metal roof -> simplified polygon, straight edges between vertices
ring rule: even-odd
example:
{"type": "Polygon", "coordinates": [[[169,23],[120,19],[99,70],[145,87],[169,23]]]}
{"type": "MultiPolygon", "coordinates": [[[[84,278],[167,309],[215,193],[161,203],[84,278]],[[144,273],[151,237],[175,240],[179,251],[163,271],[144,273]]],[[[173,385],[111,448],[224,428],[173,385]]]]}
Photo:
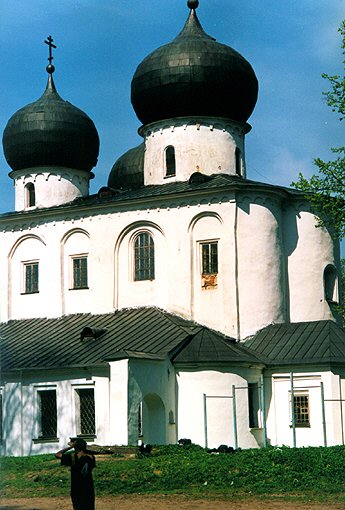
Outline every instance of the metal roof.
{"type": "Polygon", "coordinates": [[[256,358],[249,354],[240,358],[234,345],[231,344],[231,339],[226,339],[221,335],[195,323],[155,308],[136,308],[134,309],[125,309],[112,313],[99,315],[85,314],[70,315],[57,318],[41,318],[14,320],[0,324],[0,342],[1,368],[3,372],[30,369],[58,369],[71,367],[106,366],[108,361],[126,358],[164,359],[171,354],[181,351],[194,335],[197,343],[201,339],[202,348],[200,350],[188,348],[185,360],[180,353],[176,358],[180,361],[219,361],[224,357],[224,361],[243,361],[256,358]],[[94,330],[94,339],[90,336],[94,330]]]}
{"type": "Polygon", "coordinates": [[[244,346],[248,348],[259,357],[268,365],[321,364],[341,364],[345,363],[345,330],[341,328],[333,321],[316,321],[312,322],[305,322],[285,324],[277,324],[271,325],[261,330],[251,338],[244,342],[244,346]]]}

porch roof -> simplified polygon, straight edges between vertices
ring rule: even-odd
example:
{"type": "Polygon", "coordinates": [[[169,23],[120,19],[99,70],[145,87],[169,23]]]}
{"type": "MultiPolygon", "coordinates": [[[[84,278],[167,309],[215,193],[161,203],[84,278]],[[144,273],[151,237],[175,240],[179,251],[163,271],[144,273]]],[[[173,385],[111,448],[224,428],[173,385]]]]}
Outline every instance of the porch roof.
{"type": "Polygon", "coordinates": [[[258,332],[251,338],[244,342],[244,346],[248,348],[259,357],[268,365],[325,364],[345,364],[345,330],[340,327],[334,322],[329,320],[322,321],[275,324],[266,327],[258,332]]]}

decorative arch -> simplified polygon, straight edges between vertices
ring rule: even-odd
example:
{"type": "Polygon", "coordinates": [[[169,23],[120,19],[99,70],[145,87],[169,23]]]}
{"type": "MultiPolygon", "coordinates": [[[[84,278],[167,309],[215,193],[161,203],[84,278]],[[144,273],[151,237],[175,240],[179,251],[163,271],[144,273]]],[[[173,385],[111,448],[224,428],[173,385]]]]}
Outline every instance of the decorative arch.
{"type": "Polygon", "coordinates": [[[25,241],[31,239],[32,239],[36,240],[40,242],[45,246],[46,246],[46,244],[44,240],[40,237],[34,234],[27,234],[22,236],[18,239],[17,240],[12,247],[9,252],[8,257],[9,260],[12,259],[15,252],[19,246],[21,244],[25,241]]]}
{"type": "Polygon", "coordinates": [[[70,237],[75,234],[83,234],[90,238],[90,234],[85,230],[81,228],[75,228],[68,230],[62,237],[60,242],[61,242],[62,245],[65,244],[70,237]]]}
{"type": "Polygon", "coordinates": [[[198,221],[204,218],[210,217],[215,218],[219,221],[220,224],[223,224],[223,220],[219,214],[215,212],[209,211],[207,212],[202,212],[193,217],[189,224],[188,228],[188,232],[191,233],[193,230],[195,226],[198,221]]]}

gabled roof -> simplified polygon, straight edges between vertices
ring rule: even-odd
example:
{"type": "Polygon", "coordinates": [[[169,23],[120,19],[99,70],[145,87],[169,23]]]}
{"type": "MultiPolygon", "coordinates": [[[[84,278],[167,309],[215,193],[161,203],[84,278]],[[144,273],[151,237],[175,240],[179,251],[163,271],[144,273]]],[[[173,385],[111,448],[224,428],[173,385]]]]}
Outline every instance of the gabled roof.
{"type": "Polygon", "coordinates": [[[244,346],[248,348],[259,357],[268,365],[324,364],[345,364],[345,330],[341,328],[333,321],[316,321],[314,322],[305,322],[285,324],[277,324],[271,325],[261,330],[251,338],[244,342],[244,346]]]}
{"type": "Polygon", "coordinates": [[[155,308],[137,308],[133,309],[125,309],[112,313],[99,315],[85,314],[78,314],[48,319],[42,318],[15,320],[0,324],[0,344],[1,368],[3,372],[8,371],[32,369],[58,369],[70,367],[106,366],[109,361],[127,358],[141,358],[161,360],[173,353],[180,352],[189,342],[191,338],[202,339],[203,349],[188,350],[188,360],[197,363],[201,357],[203,361],[220,361],[224,356],[224,360],[236,362],[250,359],[254,362],[256,358],[249,354],[247,358],[240,359],[230,339],[195,323],[155,308]],[[212,340],[212,349],[206,349],[206,339],[212,340]],[[213,348],[217,343],[221,348],[213,348]]]}

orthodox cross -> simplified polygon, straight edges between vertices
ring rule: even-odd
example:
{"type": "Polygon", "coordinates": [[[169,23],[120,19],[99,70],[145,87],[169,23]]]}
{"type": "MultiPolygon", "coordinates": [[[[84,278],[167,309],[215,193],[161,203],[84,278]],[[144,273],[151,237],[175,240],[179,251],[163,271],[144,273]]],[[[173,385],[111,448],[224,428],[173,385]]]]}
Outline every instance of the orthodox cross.
{"type": "Polygon", "coordinates": [[[48,61],[49,59],[49,64],[52,65],[53,56],[52,55],[52,48],[55,48],[56,50],[56,45],[53,44],[53,39],[50,34],[46,41],[44,41],[49,47],[49,54],[48,61]]]}

